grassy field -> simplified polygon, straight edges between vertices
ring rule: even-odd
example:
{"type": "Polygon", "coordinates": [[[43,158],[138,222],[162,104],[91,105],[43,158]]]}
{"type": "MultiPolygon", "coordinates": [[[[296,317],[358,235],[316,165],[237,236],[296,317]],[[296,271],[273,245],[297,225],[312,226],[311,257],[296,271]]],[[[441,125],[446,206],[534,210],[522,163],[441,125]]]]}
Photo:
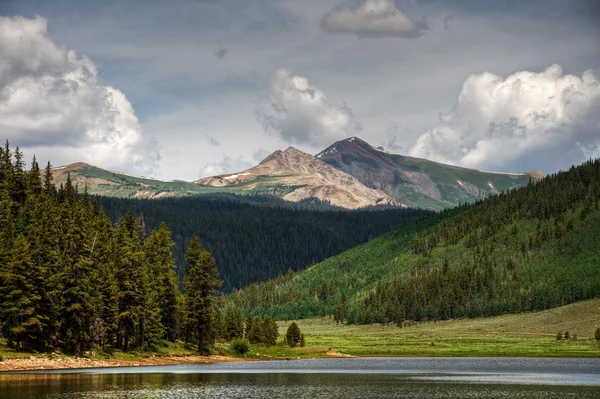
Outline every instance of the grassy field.
{"type": "MultiPolygon", "coordinates": [[[[328,350],[358,356],[517,356],[600,357],[600,345],[592,340],[596,328],[600,327],[600,300],[590,300],[546,311],[485,318],[418,323],[400,328],[390,325],[336,325],[332,320],[325,318],[302,320],[297,321],[306,338],[307,348],[297,352],[322,353],[328,350]],[[556,340],[556,335],[559,331],[564,335],[566,331],[577,335],[577,340],[556,340]]],[[[285,335],[285,330],[291,322],[280,322],[280,333],[285,335]]]]}
{"type": "MultiPolygon", "coordinates": [[[[339,325],[327,318],[310,319],[297,321],[306,338],[307,346],[303,348],[291,348],[280,345],[271,347],[251,345],[248,354],[239,355],[225,342],[217,342],[214,347],[215,354],[224,356],[251,359],[306,358],[348,355],[359,356],[530,356],[549,357],[600,357],[600,344],[593,340],[594,332],[600,325],[600,298],[573,304],[546,311],[484,318],[418,323],[399,328],[393,325],[339,325]],[[564,335],[566,331],[577,335],[577,340],[556,340],[556,335],[559,331],[564,335]]],[[[179,342],[159,349],[151,355],[170,357],[184,357],[197,355],[193,348],[186,348],[179,342]]],[[[96,354],[95,359],[112,359],[133,361],[150,355],[134,352],[126,353],[115,351],[110,354],[96,354]]],[[[0,358],[31,357],[32,353],[16,352],[6,346],[5,342],[0,341],[0,358]]],[[[279,322],[281,342],[291,321],[279,322]]]]}

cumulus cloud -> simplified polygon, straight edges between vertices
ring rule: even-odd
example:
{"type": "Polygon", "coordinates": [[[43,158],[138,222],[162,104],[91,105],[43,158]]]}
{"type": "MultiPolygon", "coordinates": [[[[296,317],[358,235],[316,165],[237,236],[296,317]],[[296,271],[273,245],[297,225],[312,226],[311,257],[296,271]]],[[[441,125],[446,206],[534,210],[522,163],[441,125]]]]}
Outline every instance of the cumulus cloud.
{"type": "Polygon", "coordinates": [[[258,150],[253,153],[253,159],[258,163],[265,159],[265,158],[271,154],[270,152],[264,149],[260,148],[258,150]]]}
{"type": "Polygon", "coordinates": [[[130,103],[122,92],[112,87],[99,84],[97,67],[90,59],[55,43],[49,35],[47,29],[47,22],[44,18],[0,17],[0,135],[23,148],[55,148],[59,154],[68,149],[81,160],[107,167],[132,169],[143,172],[151,172],[160,158],[156,143],[144,138],[139,122],[130,103]]]}
{"type": "Polygon", "coordinates": [[[345,105],[338,106],[331,103],[321,90],[309,84],[307,78],[294,75],[286,69],[279,69],[272,74],[269,83],[269,105],[257,108],[257,118],[264,128],[266,132],[275,134],[285,141],[292,144],[304,144],[319,147],[355,134],[360,131],[361,126],[355,119],[351,109],[345,105]]]}
{"type": "Polygon", "coordinates": [[[200,174],[200,178],[204,177],[215,176],[234,173],[243,171],[252,167],[253,165],[249,162],[245,161],[244,157],[235,158],[225,155],[221,161],[212,163],[208,163],[201,169],[200,174]]]}
{"type": "Polygon", "coordinates": [[[352,33],[356,34],[360,37],[388,37],[417,38],[423,35],[428,28],[427,24],[423,21],[412,19],[396,7],[394,0],[365,0],[363,4],[356,6],[338,6],[322,17],[321,28],[329,32],[352,33]]]}
{"type": "Polygon", "coordinates": [[[519,172],[534,169],[551,172],[583,161],[587,158],[600,155],[600,80],[593,70],[587,70],[580,77],[563,73],[561,66],[555,64],[541,72],[520,71],[505,78],[488,72],[469,76],[464,82],[456,104],[450,112],[441,116],[439,125],[421,135],[410,151],[411,155],[469,167],[513,171],[519,172]]]}
{"type": "Polygon", "coordinates": [[[221,145],[219,141],[213,137],[205,133],[204,135],[210,145],[215,146],[219,146],[221,145]]]}

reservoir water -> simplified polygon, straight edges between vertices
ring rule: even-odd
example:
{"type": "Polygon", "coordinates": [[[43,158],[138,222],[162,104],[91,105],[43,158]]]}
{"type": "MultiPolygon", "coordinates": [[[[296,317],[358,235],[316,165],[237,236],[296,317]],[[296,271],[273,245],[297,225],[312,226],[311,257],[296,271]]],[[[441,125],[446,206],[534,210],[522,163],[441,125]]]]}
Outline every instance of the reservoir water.
{"type": "Polygon", "coordinates": [[[0,374],[0,398],[70,399],[165,398],[310,398],[471,398],[475,399],[500,398],[600,398],[600,359],[501,358],[354,358],[350,359],[329,359],[188,365],[94,369],[62,370],[0,374]]]}

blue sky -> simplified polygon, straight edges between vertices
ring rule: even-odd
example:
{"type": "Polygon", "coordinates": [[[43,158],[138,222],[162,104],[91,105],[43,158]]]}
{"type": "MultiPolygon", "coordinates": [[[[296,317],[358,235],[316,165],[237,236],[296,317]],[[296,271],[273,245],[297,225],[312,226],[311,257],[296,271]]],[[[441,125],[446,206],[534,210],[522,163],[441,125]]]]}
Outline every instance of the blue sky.
{"type": "Polygon", "coordinates": [[[79,1],[3,0],[0,9],[5,29],[0,28],[0,53],[8,54],[0,68],[0,94],[8,99],[0,110],[0,134],[23,146],[26,153],[57,164],[84,161],[131,173],[191,180],[207,175],[239,171],[254,164],[271,151],[291,145],[314,154],[333,142],[353,134],[390,151],[481,169],[514,172],[536,169],[549,173],[600,154],[600,29],[593,24],[600,14],[595,1],[517,1],[269,0],[79,1]],[[29,90],[32,106],[25,107],[11,96],[17,86],[21,92],[29,90]],[[79,62],[55,54],[76,51],[79,62]],[[38,15],[46,22],[30,29],[38,15]],[[76,70],[78,85],[68,83],[76,70]]]}

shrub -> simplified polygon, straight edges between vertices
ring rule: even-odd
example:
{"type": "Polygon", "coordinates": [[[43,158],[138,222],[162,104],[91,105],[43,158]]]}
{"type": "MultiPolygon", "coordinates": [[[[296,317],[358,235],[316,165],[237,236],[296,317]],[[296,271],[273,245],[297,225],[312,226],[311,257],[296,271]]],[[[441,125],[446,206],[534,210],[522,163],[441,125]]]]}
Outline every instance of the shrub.
{"type": "Polygon", "coordinates": [[[562,333],[560,332],[558,332],[556,336],[557,341],[558,340],[562,340],[562,333]]]}
{"type": "Polygon", "coordinates": [[[305,347],[306,343],[305,341],[305,337],[303,333],[301,333],[300,338],[300,347],[305,347]]]}
{"type": "Polygon", "coordinates": [[[564,338],[566,339],[564,340],[568,340],[570,339],[570,335],[569,331],[566,331],[565,334],[564,338]]]}
{"type": "Polygon", "coordinates": [[[233,341],[232,340],[231,346],[235,351],[242,355],[248,352],[250,348],[249,347],[249,342],[245,339],[237,339],[233,341]]]}
{"type": "Polygon", "coordinates": [[[301,337],[301,333],[300,329],[297,324],[294,322],[288,327],[288,329],[286,333],[286,340],[287,344],[291,347],[293,347],[297,346],[300,342],[301,337]]]}
{"type": "Polygon", "coordinates": [[[595,340],[598,342],[600,342],[600,328],[597,328],[595,332],[595,340]]]}

